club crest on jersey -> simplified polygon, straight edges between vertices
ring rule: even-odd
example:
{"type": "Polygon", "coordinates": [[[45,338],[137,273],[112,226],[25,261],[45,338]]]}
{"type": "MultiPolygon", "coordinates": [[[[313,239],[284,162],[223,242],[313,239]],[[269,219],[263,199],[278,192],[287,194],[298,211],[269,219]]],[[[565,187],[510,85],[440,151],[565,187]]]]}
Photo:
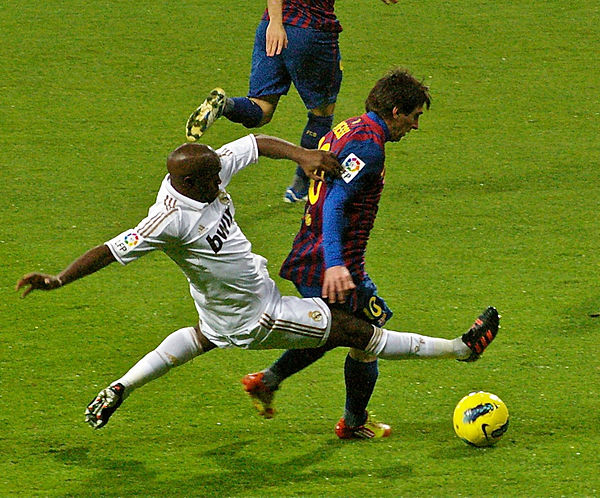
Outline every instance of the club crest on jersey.
{"type": "Polygon", "coordinates": [[[321,312],[317,310],[318,311],[310,311],[308,314],[309,318],[310,318],[314,321],[318,322],[322,321],[323,317],[321,312]]]}
{"type": "Polygon", "coordinates": [[[226,205],[230,204],[231,200],[227,192],[223,191],[220,191],[218,195],[218,198],[221,203],[225,205],[226,205]]]}
{"type": "Polygon", "coordinates": [[[352,179],[356,177],[360,171],[365,165],[365,162],[353,153],[350,153],[342,163],[342,173],[341,178],[347,183],[351,183],[352,179]]]}

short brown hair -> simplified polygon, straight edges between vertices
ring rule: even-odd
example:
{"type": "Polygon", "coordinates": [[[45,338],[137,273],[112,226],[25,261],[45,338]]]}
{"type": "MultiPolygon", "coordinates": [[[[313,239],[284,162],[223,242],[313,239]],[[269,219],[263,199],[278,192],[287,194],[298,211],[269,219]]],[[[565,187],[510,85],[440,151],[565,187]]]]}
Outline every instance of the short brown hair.
{"type": "Polygon", "coordinates": [[[367,112],[374,111],[383,118],[391,118],[394,107],[397,107],[401,113],[408,115],[418,107],[426,106],[428,110],[432,102],[429,92],[429,88],[410,74],[408,70],[401,68],[396,68],[391,70],[383,77],[377,81],[367,97],[365,104],[365,108],[367,112]]]}

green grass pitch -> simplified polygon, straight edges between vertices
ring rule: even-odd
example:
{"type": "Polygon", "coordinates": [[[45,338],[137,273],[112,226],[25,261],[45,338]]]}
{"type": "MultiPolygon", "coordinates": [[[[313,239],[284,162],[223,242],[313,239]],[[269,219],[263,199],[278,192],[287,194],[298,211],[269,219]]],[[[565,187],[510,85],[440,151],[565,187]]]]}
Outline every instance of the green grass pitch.
{"type": "MultiPolygon", "coordinates": [[[[164,255],[153,255],[125,268],[114,266],[60,290],[19,299],[13,284],[29,271],[57,272],[83,251],[134,225],[145,215],[162,179],[166,154],[184,140],[185,119],[213,86],[223,86],[232,96],[246,93],[254,28],[265,3],[238,0],[162,2],[28,2],[5,0],[0,11],[0,163],[1,171],[0,296],[0,495],[309,496],[590,496],[599,494],[598,450],[600,446],[598,342],[600,319],[588,315],[599,311],[600,106],[598,79],[600,8],[596,1],[401,1],[393,7],[374,0],[339,1],[344,80],[336,112],[337,120],[360,113],[372,83],[393,65],[406,66],[430,85],[434,104],[405,142],[388,145],[386,186],[368,251],[367,269],[395,312],[390,328],[454,337],[486,306],[493,303],[503,315],[500,335],[480,362],[380,362],[380,378],[370,406],[378,419],[393,425],[393,437],[380,442],[341,442],[332,431],[344,405],[343,350],[331,352],[321,362],[286,382],[277,397],[278,417],[267,422],[255,415],[238,379],[269,364],[279,352],[214,351],[135,392],[104,430],[92,431],[82,420],[87,401],[172,331],[197,319],[183,276],[164,255]],[[450,425],[454,405],[467,392],[483,389],[500,395],[511,412],[511,425],[503,440],[493,449],[472,449],[456,438],[450,425]]],[[[280,202],[294,167],[286,162],[263,161],[238,176],[231,186],[240,224],[275,276],[299,225],[301,208],[280,202]]],[[[293,89],[281,102],[273,122],[260,131],[297,142],[305,123],[305,110],[293,89]]],[[[206,142],[217,147],[247,132],[223,119],[206,134],[206,142]]],[[[294,292],[290,285],[276,278],[284,293],[294,292]]]]}

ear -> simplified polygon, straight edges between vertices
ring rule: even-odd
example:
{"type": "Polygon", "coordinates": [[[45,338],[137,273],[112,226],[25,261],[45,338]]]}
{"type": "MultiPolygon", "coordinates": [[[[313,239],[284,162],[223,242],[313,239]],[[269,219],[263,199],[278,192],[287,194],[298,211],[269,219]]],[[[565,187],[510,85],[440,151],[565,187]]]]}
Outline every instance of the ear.
{"type": "Polygon", "coordinates": [[[190,175],[183,177],[182,184],[183,182],[183,185],[189,188],[194,186],[195,184],[195,180],[194,176],[190,175]]]}
{"type": "Polygon", "coordinates": [[[400,111],[397,106],[394,106],[393,110],[392,111],[392,117],[395,119],[401,114],[400,111]]]}

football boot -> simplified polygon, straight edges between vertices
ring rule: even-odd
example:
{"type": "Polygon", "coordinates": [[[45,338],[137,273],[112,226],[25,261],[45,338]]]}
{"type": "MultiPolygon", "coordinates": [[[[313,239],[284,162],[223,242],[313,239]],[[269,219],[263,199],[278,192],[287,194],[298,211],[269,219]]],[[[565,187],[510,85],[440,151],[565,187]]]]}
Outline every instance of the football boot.
{"type": "Polygon", "coordinates": [[[264,376],[263,372],[247,374],[241,381],[245,390],[250,396],[254,406],[261,416],[268,419],[273,418],[275,414],[275,411],[273,407],[274,390],[265,385],[263,380],[264,376]]]}
{"type": "Polygon", "coordinates": [[[470,362],[478,360],[486,348],[494,339],[499,329],[499,324],[500,316],[495,308],[490,306],[477,318],[471,327],[466,333],[462,335],[462,342],[470,348],[471,354],[466,358],[458,360],[461,361],[470,362]]]}
{"type": "Polygon", "coordinates": [[[203,102],[189,117],[186,124],[186,136],[188,141],[193,142],[199,139],[209,127],[213,124],[215,120],[222,116],[227,98],[223,89],[219,88],[214,88],[203,102]]]}
{"type": "Polygon", "coordinates": [[[295,190],[292,186],[287,188],[283,198],[284,202],[289,203],[294,203],[304,201],[306,201],[308,197],[308,190],[300,191],[295,190]]]}
{"type": "Polygon", "coordinates": [[[356,427],[347,426],[344,418],[342,417],[335,426],[335,434],[341,439],[376,439],[389,437],[391,433],[391,428],[389,425],[372,421],[367,415],[367,419],[364,424],[356,427]]]}
{"type": "Polygon", "coordinates": [[[106,388],[99,392],[97,396],[93,399],[86,409],[85,418],[86,422],[93,428],[98,429],[106,425],[109,419],[112,415],[119,407],[123,403],[124,385],[117,383],[106,388]]]}

